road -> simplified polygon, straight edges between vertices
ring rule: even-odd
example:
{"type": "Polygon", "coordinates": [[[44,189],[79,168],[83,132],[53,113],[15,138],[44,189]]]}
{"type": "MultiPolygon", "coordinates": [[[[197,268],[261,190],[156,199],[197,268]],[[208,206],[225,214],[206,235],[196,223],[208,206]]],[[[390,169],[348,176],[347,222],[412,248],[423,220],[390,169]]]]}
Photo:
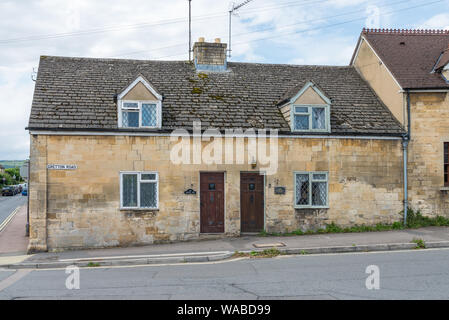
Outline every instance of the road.
{"type": "Polygon", "coordinates": [[[18,207],[26,203],[27,201],[27,197],[20,194],[13,196],[1,196],[0,194],[0,224],[18,207]]]}
{"type": "Polygon", "coordinates": [[[218,299],[400,299],[449,299],[449,249],[427,249],[420,250],[374,253],[358,253],[331,255],[313,255],[285,256],[269,259],[245,259],[214,263],[135,267],[98,268],[80,269],[80,290],[68,290],[65,283],[68,276],[64,270],[0,271],[0,299],[179,299],[183,300],[218,299]],[[366,286],[367,273],[366,268],[371,265],[378,265],[380,273],[380,289],[368,290],[366,286]]]}

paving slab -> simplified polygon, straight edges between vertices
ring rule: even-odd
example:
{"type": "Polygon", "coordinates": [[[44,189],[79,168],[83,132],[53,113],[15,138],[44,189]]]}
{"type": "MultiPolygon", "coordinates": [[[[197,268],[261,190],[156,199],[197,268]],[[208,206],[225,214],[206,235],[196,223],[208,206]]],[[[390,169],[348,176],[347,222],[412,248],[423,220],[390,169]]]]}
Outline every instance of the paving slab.
{"type": "Polygon", "coordinates": [[[92,261],[98,261],[102,265],[112,265],[119,264],[124,265],[140,263],[145,260],[147,265],[161,261],[165,263],[184,261],[185,262],[216,261],[229,258],[229,254],[237,251],[246,252],[254,250],[263,250],[256,248],[265,244],[282,243],[286,246],[278,249],[288,254],[299,254],[304,250],[308,253],[327,253],[394,250],[405,250],[414,248],[413,239],[423,239],[431,248],[444,247],[449,247],[449,227],[429,227],[427,228],[379,232],[311,235],[282,237],[244,236],[236,238],[225,238],[173,243],[134,247],[79,250],[56,252],[39,253],[29,257],[23,262],[31,266],[39,264],[43,267],[59,266],[71,262],[78,262],[81,267],[92,261]]]}
{"type": "Polygon", "coordinates": [[[28,242],[28,238],[25,234],[26,230],[27,208],[27,205],[22,205],[12,219],[7,225],[0,233],[0,257],[15,254],[15,255],[26,254],[27,250],[28,242]]]}

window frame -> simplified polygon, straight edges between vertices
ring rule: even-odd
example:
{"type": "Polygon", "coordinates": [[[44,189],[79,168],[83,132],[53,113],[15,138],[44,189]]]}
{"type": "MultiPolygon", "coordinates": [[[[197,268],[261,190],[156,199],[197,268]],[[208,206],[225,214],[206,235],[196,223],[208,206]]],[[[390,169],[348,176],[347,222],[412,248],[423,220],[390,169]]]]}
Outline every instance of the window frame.
{"type": "Polygon", "coordinates": [[[157,171],[120,171],[120,210],[159,210],[159,175],[157,171]],[[123,175],[137,175],[137,207],[127,207],[123,206],[123,175]],[[140,207],[140,195],[141,183],[156,183],[156,190],[157,194],[156,199],[156,207],[140,207]],[[157,179],[151,180],[142,180],[142,175],[146,175],[149,174],[155,174],[157,179]]]}
{"type": "Polygon", "coordinates": [[[161,101],[153,100],[120,100],[119,107],[119,127],[122,128],[132,129],[141,128],[154,129],[161,128],[161,119],[162,115],[161,114],[162,106],[161,101]],[[152,104],[156,105],[156,126],[142,126],[142,104],[152,104]],[[139,126],[135,127],[123,126],[123,114],[124,110],[138,110],[139,116],[139,126]],[[127,103],[138,103],[138,108],[126,108],[125,105],[127,103]]]}
{"type": "Polygon", "coordinates": [[[444,187],[449,187],[449,142],[444,142],[443,145],[443,177],[444,187]],[[447,154],[448,162],[446,162],[446,161],[446,156],[447,154]]]}
{"type": "Polygon", "coordinates": [[[330,104],[291,104],[291,128],[292,132],[330,132],[330,104]],[[325,108],[325,129],[313,129],[313,108],[325,108]],[[295,115],[301,116],[302,115],[308,115],[309,123],[309,129],[295,129],[295,115]],[[308,112],[296,112],[296,107],[304,108],[308,108],[308,112]]]}
{"type": "Polygon", "coordinates": [[[329,172],[325,171],[294,171],[293,179],[294,181],[294,209],[329,209],[329,172]],[[296,175],[309,175],[309,198],[308,205],[298,205],[297,202],[297,183],[296,175]],[[326,203],[324,206],[320,206],[312,205],[312,186],[313,182],[326,182],[326,203]],[[313,175],[320,175],[326,175],[326,180],[313,179],[313,175]]]}

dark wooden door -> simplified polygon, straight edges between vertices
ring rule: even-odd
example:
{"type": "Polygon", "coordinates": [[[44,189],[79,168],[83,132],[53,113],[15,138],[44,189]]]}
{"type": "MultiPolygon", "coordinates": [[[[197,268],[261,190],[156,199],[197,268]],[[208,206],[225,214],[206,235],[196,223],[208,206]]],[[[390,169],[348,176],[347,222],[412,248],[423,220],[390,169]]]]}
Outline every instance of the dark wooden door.
{"type": "Polygon", "coordinates": [[[224,173],[200,173],[200,203],[201,207],[200,212],[200,233],[224,233],[224,173]]]}
{"type": "Polygon", "coordinates": [[[264,228],[264,177],[258,173],[241,173],[241,232],[261,232],[264,228]]]}

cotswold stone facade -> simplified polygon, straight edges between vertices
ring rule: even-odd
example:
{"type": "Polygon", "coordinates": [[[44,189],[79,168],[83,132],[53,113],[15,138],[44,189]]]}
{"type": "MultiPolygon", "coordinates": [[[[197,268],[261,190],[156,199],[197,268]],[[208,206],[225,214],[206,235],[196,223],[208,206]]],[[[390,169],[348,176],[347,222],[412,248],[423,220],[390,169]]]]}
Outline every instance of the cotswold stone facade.
{"type": "Polygon", "coordinates": [[[411,139],[409,149],[409,188],[412,209],[419,210],[424,214],[431,216],[449,216],[449,189],[445,188],[444,175],[444,143],[449,141],[449,97],[448,93],[427,92],[422,93],[413,93],[410,95],[411,113],[411,139]]]}
{"type": "MultiPolygon", "coordinates": [[[[95,247],[122,246],[194,239],[200,239],[200,205],[199,174],[204,171],[225,172],[225,231],[222,236],[240,236],[240,188],[240,172],[258,172],[260,168],[249,165],[176,165],[167,160],[174,144],[169,137],[89,136],[49,136],[41,135],[32,139],[33,178],[30,187],[32,220],[31,227],[32,247],[43,250],[95,247]],[[158,210],[120,210],[120,171],[155,171],[159,173],[160,206],[158,210]],[[76,164],[77,170],[47,170],[47,163],[67,163],[76,164]],[[196,196],[183,194],[186,189],[197,190],[196,196]]],[[[312,230],[332,222],[345,226],[360,224],[390,223],[401,220],[402,201],[403,197],[401,186],[402,175],[401,140],[351,139],[313,139],[279,138],[279,173],[265,176],[265,229],[269,232],[287,232],[299,229],[312,230]],[[294,209],[294,171],[329,171],[329,209],[294,209]],[[275,194],[274,189],[281,186],[287,188],[284,195],[275,194]]]]}
{"type": "Polygon", "coordinates": [[[153,61],[51,57],[41,57],[28,129],[31,137],[30,222],[30,252],[50,250],[137,245],[268,232],[286,232],[317,229],[333,222],[341,226],[370,225],[400,221],[404,198],[403,181],[402,139],[406,132],[401,124],[379,99],[353,66],[301,66],[226,62],[226,45],[217,41],[213,43],[200,42],[195,45],[194,61],[153,61]],[[185,144],[193,147],[185,152],[185,144]]]}
{"type": "Polygon", "coordinates": [[[408,148],[408,198],[411,208],[419,211],[428,216],[449,216],[449,185],[445,178],[445,164],[449,160],[444,157],[444,144],[449,142],[449,85],[444,74],[444,69],[449,63],[449,32],[444,30],[363,30],[352,63],[361,75],[370,85],[379,97],[406,128],[410,127],[408,134],[409,143],[408,148]]]}

